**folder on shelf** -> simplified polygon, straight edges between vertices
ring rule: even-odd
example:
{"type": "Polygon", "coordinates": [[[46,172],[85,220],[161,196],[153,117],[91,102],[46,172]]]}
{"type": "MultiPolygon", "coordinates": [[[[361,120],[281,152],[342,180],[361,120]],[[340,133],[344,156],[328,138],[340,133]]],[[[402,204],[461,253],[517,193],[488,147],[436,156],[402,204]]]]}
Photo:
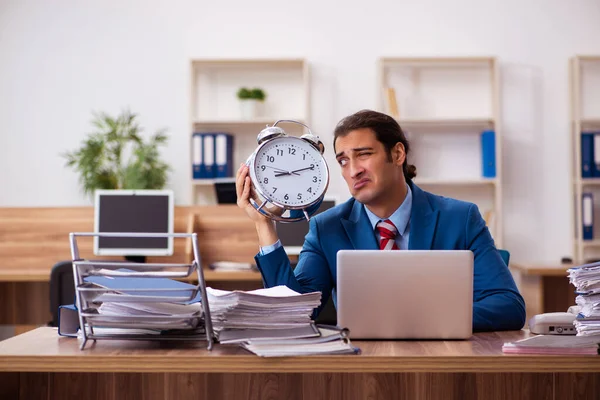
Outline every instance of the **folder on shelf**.
{"type": "Polygon", "coordinates": [[[481,133],[481,144],[482,166],[482,176],[486,178],[492,178],[496,177],[495,137],[495,130],[486,130],[481,133]]]}
{"type": "Polygon", "coordinates": [[[214,178],[216,173],[215,156],[215,135],[211,133],[203,133],[203,154],[204,178],[214,178]]]}
{"type": "Polygon", "coordinates": [[[206,172],[203,167],[203,139],[202,134],[198,133],[194,133],[192,139],[192,167],[193,179],[201,179],[206,177],[202,175],[206,172]]]}
{"type": "Polygon", "coordinates": [[[593,240],[594,236],[594,230],[593,226],[594,222],[594,211],[593,194],[590,192],[582,194],[582,216],[583,240],[593,240]]]}
{"type": "Polygon", "coordinates": [[[596,148],[600,149],[600,132],[594,132],[593,137],[594,137],[593,142],[593,153],[592,172],[592,176],[596,177],[600,177],[600,150],[597,152],[595,152],[595,148],[596,148]]]}
{"type": "Polygon", "coordinates": [[[215,162],[216,166],[215,171],[215,177],[220,178],[233,176],[233,144],[234,140],[233,135],[226,133],[215,133],[215,162]]]}
{"type": "Polygon", "coordinates": [[[595,142],[594,133],[590,132],[581,132],[581,177],[584,178],[594,177],[594,171],[595,151],[594,146],[595,142]]]}

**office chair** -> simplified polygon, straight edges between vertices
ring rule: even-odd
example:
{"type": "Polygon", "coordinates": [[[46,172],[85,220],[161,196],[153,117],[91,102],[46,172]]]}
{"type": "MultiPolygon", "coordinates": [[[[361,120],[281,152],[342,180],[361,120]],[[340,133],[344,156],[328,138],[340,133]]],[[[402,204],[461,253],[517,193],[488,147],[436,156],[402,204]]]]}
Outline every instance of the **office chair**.
{"type": "Polygon", "coordinates": [[[58,307],[61,305],[73,304],[75,301],[75,295],[74,280],[72,266],[72,261],[60,261],[53,266],[50,276],[50,310],[52,317],[52,321],[49,322],[49,326],[58,327],[58,307]]]}

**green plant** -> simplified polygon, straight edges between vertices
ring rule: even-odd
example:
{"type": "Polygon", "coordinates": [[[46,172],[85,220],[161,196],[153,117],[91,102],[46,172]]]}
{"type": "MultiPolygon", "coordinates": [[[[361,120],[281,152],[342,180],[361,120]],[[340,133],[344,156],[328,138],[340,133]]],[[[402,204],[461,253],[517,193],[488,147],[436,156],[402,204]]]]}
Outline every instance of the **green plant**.
{"type": "Polygon", "coordinates": [[[95,118],[91,121],[97,130],[89,135],[83,142],[79,149],[61,154],[67,160],[66,166],[73,169],[79,173],[79,181],[85,194],[93,194],[95,189],[162,189],[166,185],[169,166],[161,160],[158,147],[166,144],[168,139],[164,129],[157,132],[146,141],[140,136],[142,130],[136,120],[137,115],[124,110],[120,115],[114,118],[105,113],[94,113],[95,118]]]}
{"type": "Polygon", "coordinates": [[[255,88],[251,89],[244,87],[243,87],[238,90],[237,95],[237,96],[240,100],[253,99],[261,101],[264,101],[266,97],[266,93],[261,89],[259,88],[255,88]]]}
{"type": "Polygon", "coordinates": [[[244,87],[243,87],[238,90],[237,95],[238,99],[243,100],[247,99],[251,99],[252,94],[250,90],[244,87]]]}

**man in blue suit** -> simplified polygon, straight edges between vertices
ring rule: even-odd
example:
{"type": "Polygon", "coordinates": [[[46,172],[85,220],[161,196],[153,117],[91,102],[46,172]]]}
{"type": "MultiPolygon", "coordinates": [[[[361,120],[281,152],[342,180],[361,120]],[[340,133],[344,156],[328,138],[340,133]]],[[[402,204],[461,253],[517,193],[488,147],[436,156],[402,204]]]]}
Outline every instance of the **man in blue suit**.
{"type": "Polygon", "coordinates": [[[525,304],[506,265],[503,261],[476,204],[435,195],[422,190],[411,181],[416,175],[415,167],[406,163],[410,145],[398,123],[389,116],[372,110],[362,110],[341,120],[334,131],[334,150],[344,178],[352,195],[350,200],[311,218],[307,235],[296,268],[292,269],[288,258],[278,238],[273,222],[258,212],[249,202],[252,191],[247,167],[243,165],[238,169],[236,187],[239,207],[243,208],[255,223],[259,240],[260,250],[255,259],[266,287],[285,285],[301,293],[322,291],[322,304],[317,315],[331,295],[335,296],[336,274],[336,253],[342,249],[377,249],[381,247],[398,249],[471,250],[474,254],[473,331],[517,330],[523,327],[525,320],[525,304]],[[388,229],[380,231],[377,227],[381,220],[388,229]]]}

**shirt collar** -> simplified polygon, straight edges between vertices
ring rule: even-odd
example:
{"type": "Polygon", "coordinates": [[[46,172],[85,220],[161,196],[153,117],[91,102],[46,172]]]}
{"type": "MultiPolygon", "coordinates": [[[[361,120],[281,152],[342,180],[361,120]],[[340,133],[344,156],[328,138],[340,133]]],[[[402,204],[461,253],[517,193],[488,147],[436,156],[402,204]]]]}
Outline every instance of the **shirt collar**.
{"type": "MultiPolygon", "coordinates": [[[[412,207],[412,192],[410,187],[407,183],[407,193],[405,198],[403,202],[398,209],[397,208],[389,218],[396,227],[400,235],[404,235],[408,226],[410,218],[412,207]]],[[[374,230],[375,230],[377,223],[382,220],[363,205],[369,219],[374,230]]]]}

